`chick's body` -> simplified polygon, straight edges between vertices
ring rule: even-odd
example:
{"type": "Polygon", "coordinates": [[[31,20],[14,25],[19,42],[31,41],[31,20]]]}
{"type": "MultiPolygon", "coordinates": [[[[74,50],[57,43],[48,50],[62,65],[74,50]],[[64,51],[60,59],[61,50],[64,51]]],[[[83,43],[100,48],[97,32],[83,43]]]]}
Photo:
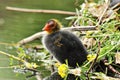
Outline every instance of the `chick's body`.
{"type": "Polygon", "coordinates": [[[42,42],[46,44],[44,44],[46,48],[49,52],[53,54],[53,56],[56,56],[54,57],[58,59],[58,61],[60,61],[62,63],[67,63],[64,61],[68,61],[68,65],[72,67],[76,67],[77,63],[79,64],[77,65],[81,65],[86,59],[87,53],[81,42],[76,36],[71,33],[67,31],[58,31],[52,34],[47,35],[45,36],[43,41],[45,42],[42,42]]]}
{"type": "Polygon", "coordinates": [[[86,59],[87,58],[87,54],[88,54],[82,43],[79,39],[79,38],[75,36],[75,35],[68,31],[59,30],[54,32],[53,32],[44,36],[42,42],[43,40],[43,43],[46,49],[52,54],[53,54],[53,55],[59,62],[64,63],[68,62],[68,66],[73,67],[77,67],[77,65],[81,65],[86,59]]]}

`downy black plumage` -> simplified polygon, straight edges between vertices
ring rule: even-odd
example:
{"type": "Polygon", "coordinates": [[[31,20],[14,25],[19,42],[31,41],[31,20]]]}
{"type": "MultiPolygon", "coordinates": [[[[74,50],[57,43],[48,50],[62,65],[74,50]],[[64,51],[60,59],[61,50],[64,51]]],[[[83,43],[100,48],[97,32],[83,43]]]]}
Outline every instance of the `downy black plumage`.
{"type": "Polygon", "coordinates": [[[76,36],[70,32],[68,31],[60,30],[61,25],[57,20],[53,19],[52,19],[50,20],[49,20],[43,29],[44,30],[48,32],[48,34],[46,34],[43,38],[43,43],[46,49],[61,63],[66,63],[66,61],[68,62],[68,66],[76,68],[74,67],[77,67],[78,64],[79,66],[83,64],[82,63],[87,59],[87,54],[88,54],[85,48],[82,43],[77,36],[76,36]]]}

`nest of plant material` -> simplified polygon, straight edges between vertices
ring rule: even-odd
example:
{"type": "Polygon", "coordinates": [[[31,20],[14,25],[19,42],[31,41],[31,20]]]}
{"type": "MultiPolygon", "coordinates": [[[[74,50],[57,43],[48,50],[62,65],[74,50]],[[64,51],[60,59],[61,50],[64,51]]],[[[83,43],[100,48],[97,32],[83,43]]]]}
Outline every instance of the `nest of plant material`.
{"type": "Polygon", "coordinates": [[[37,80],[41,80],[42,79],[40,75],[42,75],[39,73],[45,73],[39,68],[43,67],[47,69],[46,71],[51,70],[52,72],[56,70],[60,73],[59,75],[60,79],[62,76],[62,79],[66,77],[68,73],[69,74],[72,74],[79,77],[83,80],[91,80],[95,79],[106,80],[119,80],[120,78],[120,12],[119,14],[120,8],[120,4],[116,4],[115,6],[111,7],[110,8],[109,2],[102,2],[98,3],[90,2],[91,3],[87,2],[83,3],[80,7],[80,9],[76,9],[76,12],[53,11],[51,10],[37,10],[23,9],[17,8],[7,7],[8,10],[18,11],[29,12],[34,12],[53,13],[62,14],[73,15],[65,19],[70,21],[70,25],[68,25],[73,27],[71,27],[61,28],[64,30],[68,30],[72,32],[76,32],[74,33],[79,36],[87,50],[88,50],[89,54],[86,61],[83,65],[75,69],[71,69],[66,65],[68,64],[60,64],[56,63],[56,60],[51,57],[51,55],[45,50],[44,49],[42,45],[32,45],[34,44],[22,45],[37,39],[38,39],[43,36],[46,32],[39,32],[18,42],[18,45],[12,44],[16,47],[17,46],[16,51],[18,55],[19,56],[14,56],[10,54],[0,51],[0,53],[9,56],[11,59],[10,64],[13,65],[12,68],[14,68],[14,72],[23,73],[31,72],[33,74],[26,77],[28,78],[34,76],[36,76],[37,80]],[[19,61],[18,66],[14,66],[13,64],[13,59],[17,60],[19,61]]]}

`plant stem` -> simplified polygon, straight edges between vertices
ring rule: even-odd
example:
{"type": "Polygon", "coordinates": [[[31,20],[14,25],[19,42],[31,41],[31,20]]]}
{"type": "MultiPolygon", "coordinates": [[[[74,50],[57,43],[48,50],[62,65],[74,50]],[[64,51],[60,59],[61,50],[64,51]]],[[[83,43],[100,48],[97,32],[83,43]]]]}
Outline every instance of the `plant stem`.
{"type": "Polygon", "coordinates": [[[3,54],[7,56],[17,60],[23,62],[23,63],[26,62],[26,61],[19,58],[15,56],[2,51],[0,51],[0,54],[3,54]]]}
{"type": "Polygon", "coordinates": [[[119,43],[114,46],[112,48],[102,55],[101,55],[97,58],[99,59],[103,57],[115,48],[119,45],[120,45],[120,43],[119,43]]]}

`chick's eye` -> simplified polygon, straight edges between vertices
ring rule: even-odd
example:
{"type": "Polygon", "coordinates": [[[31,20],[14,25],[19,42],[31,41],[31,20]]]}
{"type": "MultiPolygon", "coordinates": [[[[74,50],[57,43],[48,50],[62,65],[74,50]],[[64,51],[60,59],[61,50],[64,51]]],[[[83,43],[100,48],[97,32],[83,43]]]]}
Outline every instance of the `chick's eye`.
{"type": "Polygon", "coordinates": [[[53,21],[49,21],[48,24],[52,27],[56,26],[55,25],[55,22],[53,21]]]}

